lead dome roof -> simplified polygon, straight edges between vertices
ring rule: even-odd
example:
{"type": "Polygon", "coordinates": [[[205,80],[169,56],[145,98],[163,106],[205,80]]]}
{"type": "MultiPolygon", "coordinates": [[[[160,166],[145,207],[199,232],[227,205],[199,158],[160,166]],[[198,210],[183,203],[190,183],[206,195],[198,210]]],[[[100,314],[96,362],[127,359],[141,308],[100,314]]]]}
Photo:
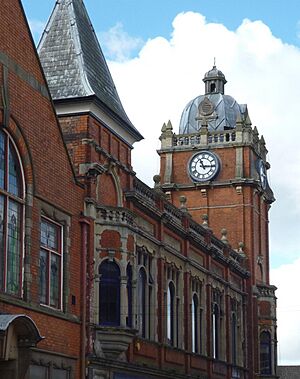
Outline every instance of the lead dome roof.
{"type": "Polygon", "coordinates": [[[208,130],[211,131],[221,131],[235,129],[237,120],[245,121],[247,116],[247,106],[244,104],[238,104],[236,100],[232,97],[224,94],[224,87],[227,81],[224,74],[214,65],[212,69],[205,74],[203,81],[205,84],[205,94],[198,96],[189,102],[183,110],[180,122],[179,129],[179,134],[190,134],[198,132],[202,124],[207,124],[208,130]]]}

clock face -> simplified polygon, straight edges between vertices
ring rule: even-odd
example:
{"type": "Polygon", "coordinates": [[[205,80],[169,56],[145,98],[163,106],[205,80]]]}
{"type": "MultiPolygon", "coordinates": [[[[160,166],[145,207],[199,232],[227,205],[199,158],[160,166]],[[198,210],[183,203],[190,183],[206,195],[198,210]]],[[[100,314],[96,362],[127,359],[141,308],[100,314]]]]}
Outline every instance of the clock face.
{"type": "Polygon", "coordinates": [[[267,176],[266,167],[264,161],[260,159],[258,162],[257,169],[258,167],[258,172],[261,184],[263,190],[265,190],[267,186],[267,176]]]}
{"type": "Polygon", "coordinates": [[[192,157],[189,163],[189,173],[191,177],[194,181],[202,182],[210,180],[215,177],[218,173],[220,165],[218,157],[213,153],[207,151],[203,151],[198,153],[192,157]]]}

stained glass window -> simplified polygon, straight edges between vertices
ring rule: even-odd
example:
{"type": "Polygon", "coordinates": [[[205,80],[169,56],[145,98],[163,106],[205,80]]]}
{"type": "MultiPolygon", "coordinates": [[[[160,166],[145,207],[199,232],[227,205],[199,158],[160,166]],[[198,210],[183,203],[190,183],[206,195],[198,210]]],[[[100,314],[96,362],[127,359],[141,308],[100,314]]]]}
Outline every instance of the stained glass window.
{"type": "Polygon", "coordinates": [[[9,192],[15,195],[16,196],[20,196],[20,190],[21,192],[20,183],[20,177],[19,166],[16,152],[13,148],[12,143],[10,143],[9,146],[9,192]]]}
{"type": "Polygon", "coordinates": [[[21,167],[17,152],[11,139],[7,133],[0,131],[0,289],[14,295],[21,295],[22,269],[22,238],[23,216],[23,191],[21,167]]]}
{"type": "Polygon", "coordinates": [[[61,226],[53,222],[43,218],[41,222],[40,241],[41,245],[40,254],[40,273],[39,277],[40,285],[40,303],[49,306],[60,309],[61,307],[61,286],[62,264],[61,239],[61,226]]]}
{"type": "Polygon", "coordinates": [[[20,256],[21,224],[21,219],[20,214],[21,206],[16,202],[10,200],[8,204],[8,216],[7,221],[8,225],[7,242],[7,292],[14,293],[19,293],[20,261],[20,256]]]}

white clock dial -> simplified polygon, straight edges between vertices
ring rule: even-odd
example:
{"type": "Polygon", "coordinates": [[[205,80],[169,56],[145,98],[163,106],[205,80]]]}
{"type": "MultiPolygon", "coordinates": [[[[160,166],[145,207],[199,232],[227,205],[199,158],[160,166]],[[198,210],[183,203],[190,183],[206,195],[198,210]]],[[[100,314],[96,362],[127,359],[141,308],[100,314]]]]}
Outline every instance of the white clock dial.
{"type": "Polygon", "coordinates": [[[197,154],[192,157],[189,163],[189,173],[193,180],[196,181],[202,182],[210,180],[218,174],[219,168],[219,161],[216,155],[210,152],[204,151],[197,154]]]}
{"type": "Polygon", "coordinates": [[[263,190],[265,190],[267,186],[267,176],[266,167],[264,161],[260,159],[258,162],[257,169],[258,167],[258,172],[260,180],[261,185],[263,190]]]}

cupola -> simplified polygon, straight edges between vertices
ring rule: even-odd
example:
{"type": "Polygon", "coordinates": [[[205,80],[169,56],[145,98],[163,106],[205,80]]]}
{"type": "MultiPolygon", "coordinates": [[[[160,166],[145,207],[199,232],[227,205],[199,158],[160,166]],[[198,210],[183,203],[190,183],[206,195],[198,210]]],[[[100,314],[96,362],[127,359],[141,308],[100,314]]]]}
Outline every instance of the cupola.
{"type": "Polygon", "coordinates": [[[242,121],[240,122],[245,122],[247,117],[247,106],[244,104],[238,104],[236,100],[232,97],[224,94],[224,87],[227,82],[224,74],[214,65],[213,68],[206,73],[203,80],[205,84],[205,95],[200,95],[190,101],[183,110],[179,126],[179,134],[191,134],[198,133],[203,123],[207,126],[209,131],[222,131],[236,128],[237,119],[242,121]]]}
{"type": "Polygon", "coordinates": [[[213,68],[206,73],[203,79],[203,81],[205,84],[205,94],[209,94],[218,93],[224,94],[224,87],[227,82],[225,78],[225,76],[214,64],[213,68]]]}

